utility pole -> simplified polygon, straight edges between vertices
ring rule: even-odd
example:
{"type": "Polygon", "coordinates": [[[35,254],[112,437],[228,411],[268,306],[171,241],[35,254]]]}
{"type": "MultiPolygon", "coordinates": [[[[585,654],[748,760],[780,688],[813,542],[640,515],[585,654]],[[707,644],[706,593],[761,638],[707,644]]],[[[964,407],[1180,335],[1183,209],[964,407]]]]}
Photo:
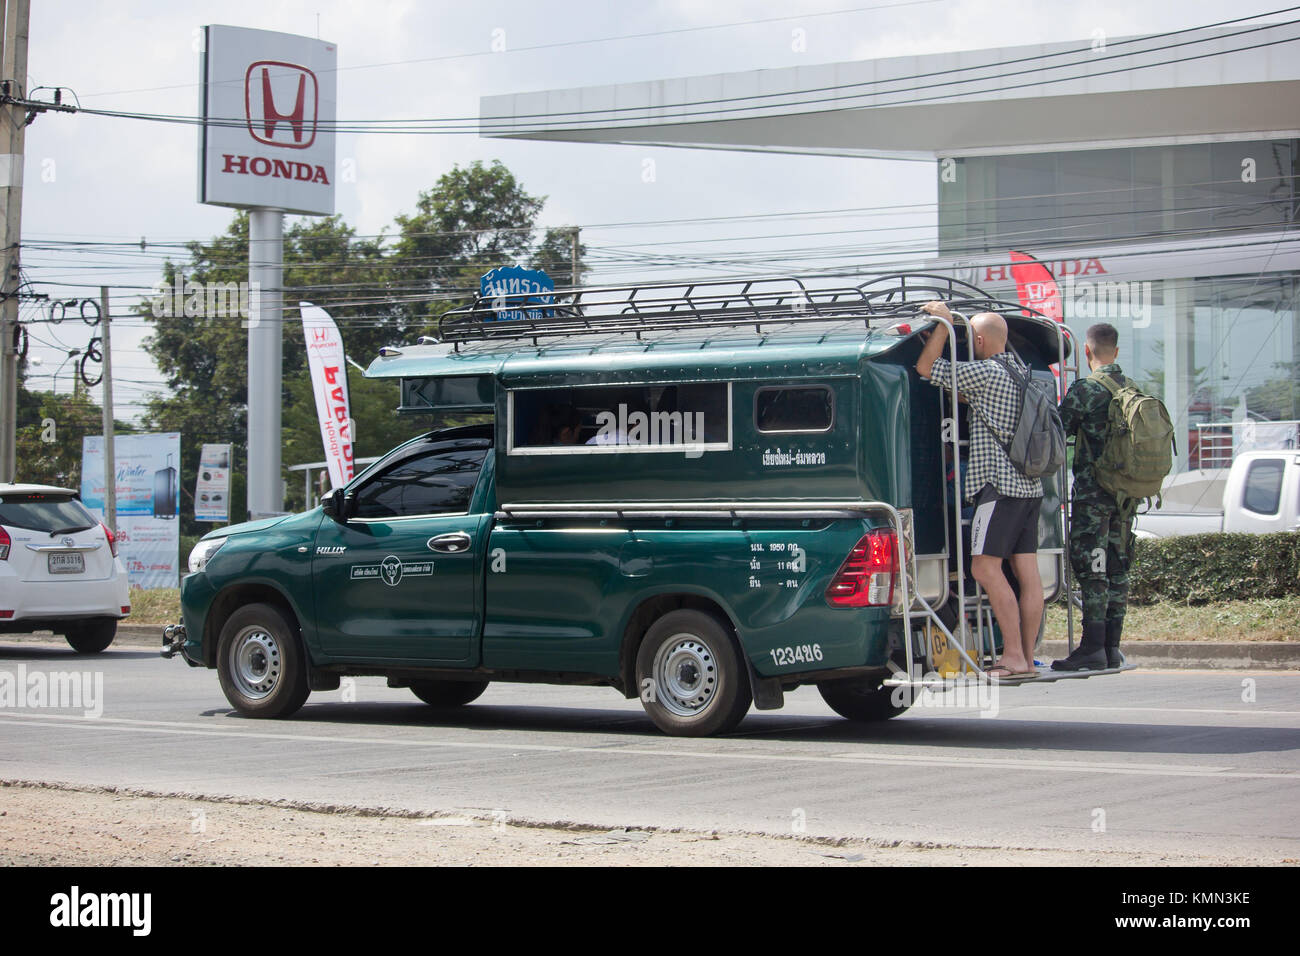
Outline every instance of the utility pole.
{"type": "Polygon", "coordinates": [[[580,227],[574,226],[571,230],[571,287],[577,288],[579,284],[578,262],[579,258],[579,241],[580,227]]]}
{"type": "MultiPolygon", "coordinates": [[[[0,481],[11,482],[16,478],[16,418],[18,370],[17,333],[23,161],[26,118],[26,109],[7,103],[0,108],[0,229],[4,233],[0,238],[0,481]]],[[[30,0],[0,0],[0,17],[4,21],[3,46],[0,50],[0,88],[9,96],[25,96],[30,0]]]]}
{"type": "Polygon", "coordinates": [[[111,326],[109,304],[109,288],[101,286],[100,291],[102,333],[103,377],[103,419],[105,482],[105,524],[116,535],[116,483],[112,383],[111,344],[111,326]]]}

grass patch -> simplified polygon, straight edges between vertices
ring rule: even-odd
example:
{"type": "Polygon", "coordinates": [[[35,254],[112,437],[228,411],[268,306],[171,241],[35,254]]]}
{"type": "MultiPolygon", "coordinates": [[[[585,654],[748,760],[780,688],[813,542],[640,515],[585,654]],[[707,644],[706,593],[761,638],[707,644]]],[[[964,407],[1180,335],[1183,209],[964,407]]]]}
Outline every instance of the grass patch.
{"type": "MultiPolygon", "coordinates": [[[[1229,642],[1296,641],[1300,638],[1300,596],[1196,605],[1168,602],[1142,606],[1129,605],[1126,615],[1122,641],[1184,641],[1229,642]]],[[[1066,640],[1065,609],[1058,604],[1049,606],[1044,639],[1049,640],[1066,640]]],[[[1081,616],[1076,610],[1074,619],[1076,641],[1080,635],[1081,616]]]]}
{"type": "Polygon", "coordinates": [[[180,622],[179,588],[145,590],[134,589],[129,592],[129,599],[131,603],[131,613],[124,623],[147,625],[164,625],[180,622]]]}

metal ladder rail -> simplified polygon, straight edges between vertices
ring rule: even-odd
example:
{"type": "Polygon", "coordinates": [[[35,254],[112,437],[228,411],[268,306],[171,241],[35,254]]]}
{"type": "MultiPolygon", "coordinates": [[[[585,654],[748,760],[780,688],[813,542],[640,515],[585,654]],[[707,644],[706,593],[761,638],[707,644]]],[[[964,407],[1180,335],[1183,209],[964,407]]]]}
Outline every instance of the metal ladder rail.
{"type": "MultiPolygon", "coordinates": [[[[1058,484],[1061,501],[1061,526],[1062,532],[1061,581],[1065,600],[1067,631],[1067,655],[1075,650],[1073,619],[1074,605],[1074,583],[1072,566],[1069,555],[1070,514],[1073,493],[1068,464],[1063,464],[1058,476],[1058,484]]],[[[1073,371],[1073,378],[1077,381],[1081,373],[1081,364],[1077,338],[1072,330],[1063,321],[1059,323],[1058,348],[1058,363],[1061,369],[1060,386],[1061,401],[1068,390],[1067,373],[1073,371]],[[1068,339],[1070,346],[1070,357],[1073,363],[1072,368],[1066,364],[1065,348],[1068,339]]]]}

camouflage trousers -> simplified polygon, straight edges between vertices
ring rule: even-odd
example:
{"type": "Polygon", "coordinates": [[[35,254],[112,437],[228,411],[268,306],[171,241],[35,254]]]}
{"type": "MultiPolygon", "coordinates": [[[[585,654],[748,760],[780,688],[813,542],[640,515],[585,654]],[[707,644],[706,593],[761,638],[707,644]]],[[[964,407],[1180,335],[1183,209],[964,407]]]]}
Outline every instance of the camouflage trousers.
{"type": "Polygon", "coordinates": [[[1132,516],[1122,516],[1112,496],[1076,497],[1072,503],[1069,548],[1071,565],[1082,593],[1084,623],[1100,623],[1106,621],[1122,621],[1125,615],[1129,586],[1129,572],[1133,553],[1132,516]]]}

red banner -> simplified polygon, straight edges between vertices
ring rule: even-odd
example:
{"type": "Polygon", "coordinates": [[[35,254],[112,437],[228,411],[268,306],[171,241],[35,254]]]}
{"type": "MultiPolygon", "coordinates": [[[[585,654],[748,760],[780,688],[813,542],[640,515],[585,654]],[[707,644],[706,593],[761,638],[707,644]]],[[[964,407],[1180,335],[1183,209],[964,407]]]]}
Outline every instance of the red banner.
{"type": "Polygon", "coordinates": [[[1035,310],[1059,322],[1063,322],[1063,311],[1059,289],[1052,273],[1048,267],[1032,256],[1013,249],[1009,254],[1012,263],[1011,272],[1016,285],[1019,300],[1022,305],[1035,310]]]}

